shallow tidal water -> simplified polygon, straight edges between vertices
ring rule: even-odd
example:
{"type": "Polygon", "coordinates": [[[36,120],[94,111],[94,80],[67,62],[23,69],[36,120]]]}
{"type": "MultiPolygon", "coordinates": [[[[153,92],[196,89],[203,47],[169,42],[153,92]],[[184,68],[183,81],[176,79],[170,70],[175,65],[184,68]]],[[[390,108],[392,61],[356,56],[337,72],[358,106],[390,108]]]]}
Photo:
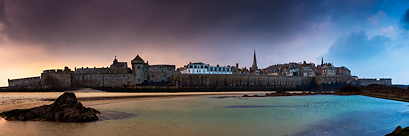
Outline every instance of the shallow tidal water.
{"type": "Polygon", "coordinates": [[[247,98],[240,98],[192,97],[136,101],[123,102],[92,106],[94,108],[102,112],[100,121],[85,123],[65,123],[43,122],[28,121],[28,122],[0,120],[0,135],[56,135],[60,136],[97,135],[230,135],[234,136],[239,135],[264,135],[268,136],[275,135],[279,136],[284,135],[321,136],[370,135],[384,135],[391,132],[399,125],[403,127],[409,126],[409,103],[362,96],[349,96],[318,95],[314,96],[299,96],[277,97],[247,98]]]}

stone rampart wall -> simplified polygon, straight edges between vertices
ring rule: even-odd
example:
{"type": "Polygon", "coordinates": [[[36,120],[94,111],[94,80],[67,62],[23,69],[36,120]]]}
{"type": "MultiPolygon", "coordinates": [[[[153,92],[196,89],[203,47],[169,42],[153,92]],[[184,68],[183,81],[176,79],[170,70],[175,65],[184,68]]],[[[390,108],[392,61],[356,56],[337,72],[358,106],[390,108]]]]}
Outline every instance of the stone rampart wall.
{"type": "Polygon", "coordinates": [[[48,85],[54,87],[61,87],[65,88],[67,87],[71,87],[71,72],[64,71],[60,70],[45,70],[41,75],[41,85],[48,85]]]}
{"type": "Polygon", "coordinates": [[[136,80],[135,74],[96,74],[88,73],[90,74],[80,73],[73,73],[72,76],[72,86],[75,87],[111,87],[130,86],[134,86],[137,84],[141,84],[136,82],[135,78],[136,80]]]}
{"type": "Polygon", "coordinates": [[[148,81],[153,82],[171,82],[172,78],[172,75],[175,71],[175,65],[150,65],[148,71],[149,74],[148,81]]]}
{"type": "Polygon", "coordinates": [[[41,78],[39,77],[31,77],[29,78],[22,78],[18,79],[8,80],[9,87],[21,87],[36,86],[40,86],[41,84],[41,78]]]}
{"type": "Polygon", "coordinates": [[[375,79],[358,79],[358,85],[365,86],[373,84],[375,84],[389,86],[392,84],[391,81],[392,83],[391,79],[385,78],[378,79],[380,80],[373,78],[375,79]]]}
{"type": "Polygon", "coordinates": [[[341,75],[337,76],[316,76],[314,77],[315,81],[315,83],[319,85],[322,84],[330,84],[341,83],[352,84],[356,84],[357,82],[354,77],[345,75],[341,75]]]}
{"type": "Polygon", "coordinates": [[[284,76],[279,76],[257,75],[228,75],[206,74],[175,74],[173,78],[173,84],[176,86],[204,87],[211,87],[225,86],[234,87],[251,86],[283,88],[307,88],[311,86],[314,78],[308,77],[301,77],[296,76],[292,77],[284,76]]]}

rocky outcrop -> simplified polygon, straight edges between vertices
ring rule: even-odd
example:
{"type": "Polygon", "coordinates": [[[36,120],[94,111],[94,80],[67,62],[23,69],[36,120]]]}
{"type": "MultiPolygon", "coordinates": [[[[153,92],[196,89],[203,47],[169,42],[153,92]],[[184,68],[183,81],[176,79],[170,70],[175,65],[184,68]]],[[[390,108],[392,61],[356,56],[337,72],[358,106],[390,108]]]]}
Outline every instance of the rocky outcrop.
{"type": "Polygon", "coordinates": [[[362,94],[362,92],[361,88],[353,86],[348,85],[341,87],[341,88],[334,92],[334,94],[339,95],[355,95],[362,94]]]}
{"type": "Polygon", "coordinates": [[[409,101],[409,90],[406,88],[402,88],[389,86],[377,85],[372,85],[357,87],[347,85],[334,92],[334,94],[341,95],[364,95],[378,97],[403,101],[409,101]]]}
{"type": "Polygon", "coordinates": [[[0,113],[0,115],[7,120],[31,121],[45,121],[66,122],[87,122],[99,120],[96,114],[99,114],[100,112],[92,108],[85,108],[80,101],[78,102],[74,93],[66,92],[63,95],[59,96],[53,104],[49,105],[45,105],[37,107],[30,109],[17,109],[0,113]]]}
{"type": "Polygon", "coordinates": [[[409,134],[409,127],[407,127],[403,129],[401,128],[403,127],[399,126],[391,133],[384,136],[408,136],[409,134]]]}

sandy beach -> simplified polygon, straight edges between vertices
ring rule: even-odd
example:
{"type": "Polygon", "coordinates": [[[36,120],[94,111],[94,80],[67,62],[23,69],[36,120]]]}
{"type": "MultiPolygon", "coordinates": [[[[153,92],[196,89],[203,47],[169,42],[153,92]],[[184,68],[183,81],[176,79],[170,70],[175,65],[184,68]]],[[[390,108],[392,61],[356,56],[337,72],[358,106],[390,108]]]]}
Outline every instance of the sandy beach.
{"type": "MultiPolygon", "coordinates": [[[[177,93],[114,93],[106,92],[89,88],[83,88],[85,89],[67,91],[69,92],[73,92],[76,94],[77,98],[84,106],[88,106],[119,102],[128,101],[135,101],[153,99],[167,99],[179,97],[209,96],[241,96],[245,94],[251,95],[260,94],[264,94],[273,92],[275,91],[269,91],[251,92],[253,91],[245,92],[199,92],[177,93]]],[[[24,109],[36,107],[47,104],[53,103],[55,99],[64,92],[0,92],[0,112],[16,109],[24,109]]]]}

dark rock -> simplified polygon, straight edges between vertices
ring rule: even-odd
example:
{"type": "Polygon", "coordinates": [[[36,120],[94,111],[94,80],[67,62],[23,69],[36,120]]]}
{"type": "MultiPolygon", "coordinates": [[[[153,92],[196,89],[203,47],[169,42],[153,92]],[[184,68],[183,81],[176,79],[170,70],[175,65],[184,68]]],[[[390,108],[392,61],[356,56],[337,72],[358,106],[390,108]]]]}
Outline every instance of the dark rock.
{"type": "Polygon", "coordinates": [[[391,133],[384,136],[408,136],[409,134],[409,127],[407,127],[403,129],[401,128],[403,127],[399,126],[391,133]]]}
{"type": "Polygon", "coordinates": [[[40,121],[45,121],[68,122],[88,122],[98,120],[97,114],[101,113],[93,108],[85,108],[82,103],[78,102],[74,93],[67,92],[62,95],[58,97],[54,103],[50,105],[45,105],[37,107],[30,109],[17,109],[0,113],[0,115],[7,120],[14,120],[25,121],[29,120],[40,121]]]}
{"type": "Polygon", "coordinates": [[[334,94],[339,95],[357,95],[362,93],[361,88],[353,86],[347,85],[342,87],[341,88],[334,92],[334,94]]]}
{"type": "Polygon", "coordinates": [[[407,89],[403,88],[390,86],[386,86],[374,84],[370,85],[357,87],[347,85],[341,88],[334,92],[334,94],[339,95],[364,95],[378,97],[382,98],[391,99],[402,101],[406,101],[409,102],[409,92],[407,89]]]}

